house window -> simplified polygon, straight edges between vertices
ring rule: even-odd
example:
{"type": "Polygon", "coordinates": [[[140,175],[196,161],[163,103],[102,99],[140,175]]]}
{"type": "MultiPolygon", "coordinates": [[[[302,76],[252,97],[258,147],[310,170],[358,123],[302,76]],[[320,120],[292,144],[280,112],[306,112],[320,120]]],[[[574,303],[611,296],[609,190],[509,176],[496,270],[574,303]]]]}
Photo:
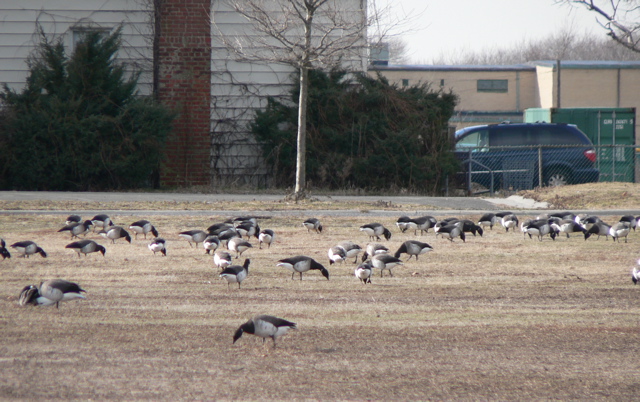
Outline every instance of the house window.
{"type": "Polygon", "coordinates": [[[409,79],[402,79],[402,86],[405,87],[409,86],[409,79]]]}
{"type": "Polygon", "coordinates": [[[445,83],[445,80],[444,79],[440,79],[440,86],[443,87],[444,87],[445,83]]]}
{"type": "Polygon", "coordinates": [[[504,93],[508,92],[508,80],[489,80],[483,79],[485,80],[477,80],[477,92],[489,92],[504,93]]]}

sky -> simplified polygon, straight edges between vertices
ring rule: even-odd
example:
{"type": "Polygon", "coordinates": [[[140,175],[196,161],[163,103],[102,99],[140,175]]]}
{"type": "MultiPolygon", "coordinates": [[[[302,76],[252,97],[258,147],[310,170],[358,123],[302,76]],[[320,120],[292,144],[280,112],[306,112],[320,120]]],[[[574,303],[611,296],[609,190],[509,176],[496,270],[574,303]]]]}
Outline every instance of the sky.
{"type": "Polygon", "coordinates": [[[604,30],[596,23],[596,14],[581,7],[554,4],[553,0],[381,0],[378,7],[384,7],[387,1],[390,7],[392,20],[409,22],[397,26],[398,36],[407,44],[407,53],[413,64],[422,62],[427,63],[441,55],[456,54],[465,51],[477,51],[485,49],[511,47],[525,40],[539,39],[569,27],[578,34],[590,33],[605,36],[604,30]]]}

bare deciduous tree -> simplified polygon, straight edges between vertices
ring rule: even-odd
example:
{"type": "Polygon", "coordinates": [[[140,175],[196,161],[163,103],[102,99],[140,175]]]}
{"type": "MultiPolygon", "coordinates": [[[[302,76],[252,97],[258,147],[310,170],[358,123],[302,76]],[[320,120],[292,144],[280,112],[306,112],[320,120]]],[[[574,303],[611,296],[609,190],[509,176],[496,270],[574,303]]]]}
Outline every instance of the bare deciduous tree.
{"type": "Polygon", "coordinates": [[[623,46],[635,52],[640,52],[640,0],[557,0],[557,3],[562,3],[586,8],[595,13],[597,22],[606,30],[608,35],[614,40],[623,46]]]}
{"type": "MultiPolygon", "coordinates": [[[[219,28],[218,33],[225,48],[235,56],[236,60],[245,62],[285,64],[294,67],[299,73],[299,99],[296,174],[296,182],[292,199],[297,200],[305,197],[306,135],[306,123],[308,88],[308,71],[313,68],[328,69],[351,61],[361,69],[367,47],[366,32],[368,21],[366,0],[226,0],[227,5],[247,22],[252,32],[238,32],[234,35],[225,34],[219,28]]],[[[215,27],[215,14],[211,19],[215,27]]]]}

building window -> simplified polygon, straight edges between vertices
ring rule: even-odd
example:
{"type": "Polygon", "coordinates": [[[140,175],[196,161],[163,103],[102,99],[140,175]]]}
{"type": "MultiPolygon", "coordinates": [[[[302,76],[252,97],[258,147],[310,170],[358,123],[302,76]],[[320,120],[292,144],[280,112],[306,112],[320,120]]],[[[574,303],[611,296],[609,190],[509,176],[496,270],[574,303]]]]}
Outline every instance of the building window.
{"type": "Polygon", "coordinates": [[[440,86],[443,87],[444,87],[445,83],[445,80],[444,79],[440,79],[440,86]]]}
{"type": "Polygon", "coordinates": [[[405,87],[409,86],[409,79],[402,79],[402,86],[405,87]]]}
{"type": "Polygon", "coordinates": [[[483,80],[477,80],[477,92],[489,92],[504,93],[508,92],[508,80],[483,80]]]}

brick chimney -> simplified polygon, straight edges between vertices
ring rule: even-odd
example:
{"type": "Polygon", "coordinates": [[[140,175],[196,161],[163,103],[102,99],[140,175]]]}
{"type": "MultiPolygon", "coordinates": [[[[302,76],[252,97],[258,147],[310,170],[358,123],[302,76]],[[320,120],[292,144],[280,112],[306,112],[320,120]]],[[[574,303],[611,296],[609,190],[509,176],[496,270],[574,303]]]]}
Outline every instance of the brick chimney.
{"type": "Polygon", "coordinates": [[[157,93],[159,101],[177,113],[172,134],[166,144],[167,158],[161,173],[161,185],[169,186],[210,185],[210,155],[211,151],[210,124],[211,82],[211,59],[210,0],[156,0],[156,14],[159,18],[156,28],[157,32],[157,93]]]}

